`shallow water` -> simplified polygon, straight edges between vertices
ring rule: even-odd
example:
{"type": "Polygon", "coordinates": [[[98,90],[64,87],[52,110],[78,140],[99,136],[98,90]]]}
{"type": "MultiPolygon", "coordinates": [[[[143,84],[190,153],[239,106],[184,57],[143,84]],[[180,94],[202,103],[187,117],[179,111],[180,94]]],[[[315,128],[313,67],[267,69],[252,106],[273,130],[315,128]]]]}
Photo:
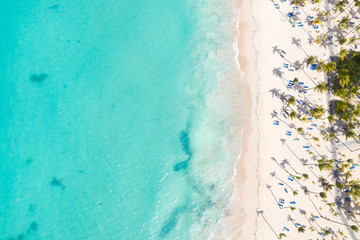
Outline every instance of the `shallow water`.
{"type": "Polygon", "coordinates": [[[1,37],[0,46],[0,61],[2,86],[0,90],[1,105],[0,132],[0,239],[209,239],[216,234],[218,220],[225,215],[228,199],[232,192],[231,179],[234,160],[224,147],[224,143],[232,140],[230,129],[236,119],[225,106],[231,96],[220,96],[217,87],[234,69],[232,50],[233,31],[230,24],[231,2],[221,1],[159,0],[143,2],[128,0],[121,1],[109,0],[64,1],[6,0],[0,2],[1,37]],[[218,58],[217,50],[222,48],[230,48],[218,58]]]}

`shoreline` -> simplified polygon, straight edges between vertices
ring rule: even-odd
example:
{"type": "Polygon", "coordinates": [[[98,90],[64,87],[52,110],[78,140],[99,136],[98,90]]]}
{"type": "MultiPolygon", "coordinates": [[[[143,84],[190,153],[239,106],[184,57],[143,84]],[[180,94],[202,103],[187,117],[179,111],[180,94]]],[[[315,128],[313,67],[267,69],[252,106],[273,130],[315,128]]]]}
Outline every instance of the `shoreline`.
{"type": "Polygon", "coordinates": [[[260,78],[257,69],[258,54],[255,45],[254,40],[256,36],[257,29],[255,18],[252,11],[253,2],[250,0],[235,0],[234,5],[235,10],[240,11],[240,17],[237,28],[238,32],[236,41],[238,49],[237,61],[244,75],[241,81],[245,82],[244,86],[248,92],[247,99],[243,99],[250,104],[248,121],[243,127],[243,134],[241,139],[242,145],[241,153],[238,160],[235,165],[235,169],[234,182],[235,186],[234,203],[231,209],[235,216],[235,221],[240,227],[234,233],[231,238],[234,239],[253,239],[256,231],[256,210],[258,206],[258,191],[260,182],[258,170],[259,160],[259,155],[258,110],[259,84],[260,78]],[[240,211],[233,209],[240,204],[240,211]]]}

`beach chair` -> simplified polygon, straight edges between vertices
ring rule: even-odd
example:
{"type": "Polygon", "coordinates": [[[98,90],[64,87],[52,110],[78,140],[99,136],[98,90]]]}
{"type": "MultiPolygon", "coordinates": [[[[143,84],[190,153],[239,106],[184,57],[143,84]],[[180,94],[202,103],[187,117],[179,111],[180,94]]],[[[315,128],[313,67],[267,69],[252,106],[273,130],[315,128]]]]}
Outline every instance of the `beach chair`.
{"type": "Polygon", "coordinates": [[[297,204],[295,203],[297,202],[294,201],[290,202],[290,204],[297,204]]]}
{"type": "Polygon", "coordinates": [[[303,148],[309,149],[309,146],[303,146],[303,148]]]}
{"type": "Polygon", "coordinates": [[[277,183],[282,186],[285,184],[281,183],[277,183]]]}
{"type": "Polygon", "coordinates": [[[290,230],[288,228],[284,226],[284,228],[287,232],[288,231],[290,230]]]}
{"type": "Polygon", "coordinates": [[[288,192],[288,191],[285,187],[284,190],[287,194],[288,192]]]}

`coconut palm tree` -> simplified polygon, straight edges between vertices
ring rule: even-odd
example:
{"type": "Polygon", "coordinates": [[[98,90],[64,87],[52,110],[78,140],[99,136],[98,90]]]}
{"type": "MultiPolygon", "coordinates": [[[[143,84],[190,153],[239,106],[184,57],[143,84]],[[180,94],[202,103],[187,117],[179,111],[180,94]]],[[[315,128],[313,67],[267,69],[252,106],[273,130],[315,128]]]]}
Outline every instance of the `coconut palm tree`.
{"type": "Polygon", "coordinates": [[[315,64],[316,60],[315,56],[311,55],[311,57],[310,55],[306,61],[307,65],[314,64],[315,64]]]}
{"type": "Polygon", "coordinates": [[[293,81],[294,84],[298,84],[299,82],[299,80],[296,76],[293,81]]]}
{"type": "Polygon", "coordinates": [[[310,114],[316,119],[319,119],[323,117],[323,116],[326,112],[326,111],[323,106],[317,106],[314,108],[309,110],[310,114]]]}
{"type": "Polygon", "coordinates": [[[335,92],[335,96],[337,96],[341,98],[341,99],[345,99],[346,97],[346,89],[340,89],[335,92]]]}
{"type": "Polygon", "coordinates": [[[298,230],[299,233],[304,233],[305,232],[305,228],[303,227],[299,227],[298,230]]]}
{"type": "Polygon", "coordinates": [[[335,122],[335,116],[333,115],[329,115],[331,116],[327,116],[329,117],[327,118],[330,123],[335,122]]]}
{"type": "Polygon", "coordinates": [[[348,44],[348,45],[353,44],[356,42],[357,38],[353,37],[351,37],[350,39],[349,37],[348,44]]]}
{"type": "Polygon", "coordinates": [[[318,18],[316,17],[313,22],[313,25],[319,25],[323,22],[318,18]]]}
{"type": "Polygon", "coordinates": [[[316,91],[320,93],[322,93],[328,90],[328,87],[325,86],[325,82],[321,82],[321,83],[316,86],[315,85],[314,91],[316,91]]]}
{"type": "Polygon", "coordinates": [[[279,234],[279,239],[283,239],[281,238],[286,237],[286,234],[282,233],[279,234]]]}
{"type": "Polygon", "coordinates": [[[342,45],[346,43],[347,41],[348,40],[344,37],[339,40],[339,44],[342,45]]]}
{"type": "Polygon", "coordinates": [[[339,53],[339,57],[342,59],[340,60],[344,60],[344,59],[347,55],[349,53],[347,49],[341,48],[340,52],[339,53]]]}
{"type": "Polygon", "coordinates": [[[297,117],[297,114],[293,109],[289,115],[290,118],[292,119],[297,117]]]}
{"type": "Polygon", "coordinates": [[[349,75],[341,75],[339,81],[339,85],[340,83],[341,87],[343,87],[347,86],[350,80],[349,75]]]}
{"type": "Polygon", "coordinates": [[[336,101],[335,104],[335,110],[337,113],[344,112],[345,112],[345,111],[348,107],[348,103],[345,101],[336,101]]]}
{"type": "Polygon", "coordinates": [[[295,97],[290,97],[287,101],[288,106],[293,105],[295,105],[296,101],[295,97]]]}
{"type": "Polygon", "coordinates": [[[356,138],[356,134],[354,130],[350,128],[346,130],[346,140],[350,139],[348,138],[355,139],[356,138]]]}
{"type": "Polygon", "coordinates": [[[305,5],[305,0],[295,0],[294,2],[295,6],[301,6],[305,5]]]}
{"type": "Polygon", "coordinates": [[[351,229],[355,232],[358,232],[359,230],[358,226],[354,225],[351,225],[351,229]]]}
{"type": "Polygon", "coordinates": [[[349,180],[348,189],[350,190],[349,193],[352,197],[356,198],[360,197],[360,181],[358,180],[351,180],[350,182],[349,180]]]}
{"type": "Polygon", "coordinates": [[[345,69],[341,69],[339,72],[339,84],[342,86],[340,87],[344,87],[347,86],[350,80],[349,75],[349,70],[345,69]]]}
{"type": "Polygon", "coordinates": [[[327,197],[326,193],[324,192],[320,192],[319,194],[321,198],[326,199],[327,197]]]}
{"type": "Polygon", "coordinates": [[[300,126],[297,130],[299,134],[303,134],[304,133],[304,129],[301,127],[300,126]]]}
{"type": "Polygon", "coordinates": [[[359,93],[360,88],[355,86],[353,87],[351,87],[350,91],[348,93],[351,98],[356,97],[360,94],[359,93]]]}
{"type": "Polygon", "coordinates": [[[339,30],[341,26],[343,29],[347,29],[350,24],[350,22],[349,18],[345,17],[343,18],[339,21],[338,19],[337,23],[338,21],[338,28],[339,30]]]}
{"type": "Polygon", "coordinates": [[[323,70],[325,73],[326,74],[329,72],[335,72],[336,68],[336,64],[335,62],[331,62],[326,64],[324,62],[323,70]]]}
{"type": "Polygon", "coordinates": [[[343,12],[345,11],[346,5],[346,3],[347,5],[346,0],[341,0],[343,1],[338,1],[336,5],[335,3],[334,9],[335,7],[335,13],[339,12],[337,11],[343,12]]]}

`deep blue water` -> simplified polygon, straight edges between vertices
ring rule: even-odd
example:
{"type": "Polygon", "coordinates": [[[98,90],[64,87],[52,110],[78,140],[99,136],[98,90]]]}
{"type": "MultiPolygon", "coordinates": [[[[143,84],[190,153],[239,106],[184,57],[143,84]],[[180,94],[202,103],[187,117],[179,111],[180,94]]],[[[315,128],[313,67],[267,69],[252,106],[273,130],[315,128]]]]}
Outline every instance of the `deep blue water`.
{"type": "Polygon", "coordinates": [[[205,136],[202,122],[208,117],[207,100],[215,89],[218,70],[211,67],[210,55],[231,38],[231,30],[226,36],[226,29],[218,29],[221,13],[213,6],[222,6],[215,1],[161,0],[145,1],[123,0],[50,1],[20,0],[15,1],[3,0],[0,4],[0,77],[1,81],[0,96],[0,239],[193,239],[202,239],[224,213],[217,205],[219,200],[217,188],[221,188],[221,178],[203,179],[208,168],[201,166],[202,156],[213,153],[207,161],[220,162],[230,168],[225,173],[231,173],[231,165],[218,139],[222,130],[207,130],[205,136]],[[204,140],[212,148],[199,147],[204,140]]]}

